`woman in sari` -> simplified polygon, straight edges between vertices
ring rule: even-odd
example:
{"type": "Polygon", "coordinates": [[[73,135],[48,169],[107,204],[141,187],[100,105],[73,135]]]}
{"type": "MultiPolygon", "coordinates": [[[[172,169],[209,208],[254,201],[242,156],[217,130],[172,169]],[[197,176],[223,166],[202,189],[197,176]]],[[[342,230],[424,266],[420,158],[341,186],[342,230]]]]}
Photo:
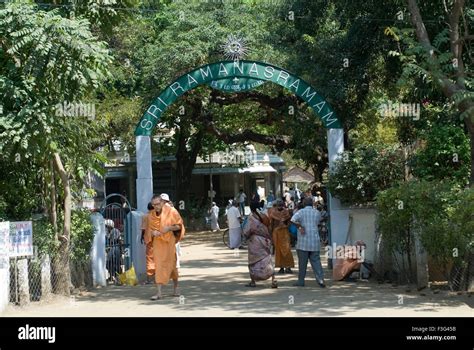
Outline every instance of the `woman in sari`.
{"type": "Polygon", "coordinates": [[[280,267],[279,274],[288,273],[292,273],[291,267],[294,267],[294,259],[291,251],[290,236],[287,223],[291,217],[288,209],[285,208],[282,200],[277,200],[277,204],[276,208],[273,208],[269,214],[271,222],[273,243],[275,248],[275,267],[280,267]]]}
{"type": "Polygon", "coordinates": [[[248,248],[248,264],[251,282],[245,286],[252,287],[256,287],[256,281],[266,280],[272,277],[272,288],[277,288],[278,286],[275,278],[273,265],[272,264],[271,247],[272,243],[271,236],[268,228],[270,221],[267,216],[257,211],[258,203],[251,203],[251,214],[249,217],[244,229],[244,234],[247,238],[248,248]]]}

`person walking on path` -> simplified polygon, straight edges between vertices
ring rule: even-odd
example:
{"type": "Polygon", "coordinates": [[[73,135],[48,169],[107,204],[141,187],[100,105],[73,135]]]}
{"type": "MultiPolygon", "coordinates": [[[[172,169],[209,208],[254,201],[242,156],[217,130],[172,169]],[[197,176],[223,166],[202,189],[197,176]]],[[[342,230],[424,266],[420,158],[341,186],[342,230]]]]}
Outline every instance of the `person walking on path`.
{"type": "Polygon", "coordinates": [[[269,216],[271,222],[273,242],[275,250],[275,267],[280,267],[279,274],[288,273],[292,273],[291,268],[295,266],[290,243],[290,236],[287,223],[291,217],[288,209],[285,208],[282,200],[277,200],[277,206],[270,211],[269,216]]]}
{"type": "Polygon", "coordinates": [[[267,198],[267,206],[272,206],[273,201],[275,201],[275,197],[273,193],[274,192],[270,190],[268,195],[267,198]]]}
{"type": "Polygon", "coordinates": [[[230,249],[240,248],[241,244],[241,240],[242,228],[241,229],[242,218],[240,212],[238,208],[238,202],[234,200],[232,203],[232,207],[229,208],[227,212],[227,218],[229,230],[229,241],[230,249]]]}
{"type": "Polygon", "coordinates": [[[212,202],[212,205],[208,212],[210,215],[211,228],[212,232],[214,232],[220,230],[220,228],[218,222],[219,212],[219,208],[216,204],[216,202],[212,202]]]}
{"type": "MultiPolygon", "coordinates": [[[[176,266],[179,270],[180,266],[180,258],[182,253],[181,250],[180,242],[179,241],[175,244],[176,250],[176,266]]],[[[168,205],[174,208],[173,202],[170,199],[168,194],[164,193],[160,194],[160,196],[165,202],[168,205]]],[[[176,237],[177,232],[175,230],[174,233],[176,237]]],[[[183,233],[184,235],[184,230],[183,233]]]]}
{"type": "Polygon", "coordinates": [[[256,281],[268,280],[271,276],[272,280],[271,288],[276,288],[278,287],[274,272],[274,268],[272,264],[271,248],[272,242],[270,233],[268,227],[271,224],[269,218],[264,214],[258,212],[258,203],[251,203],[251,214],[244,229],[244,234],[248,239],[248,265],[251,281],[245,286],[252,287],[256,287],[256,281]]]}
{"type": "Polygon", "coordinates": [[[166,285],[172,278],[174,286],[174,296],[179,296],[178,287],[178,271],[176,265],[176,243],[180,241],[183,237],[185,232],[183,221],[177,210],[167,203],[163,195],[154,195],[151,201],[154,209],[149,216],[147,226],[147,230],[153,239],[153,249],[155,268],[155,282],[157,286],[157,294],[151,297],[151,300],[157,300],[162,299],[162,286],[166,285]]]}
{"type": "Polygon", "coordinates": [[[308,260],[310,261],[316,280],[320,287],[324,288],[324,274],[320,258],[320,239],[318,231],[318,225],[321,219],[321,215],[319,211],[313,208],[313,202],[312,198],[305,198],[304,203],[304,208],[300,210],[292,216],[291,220],[298,228],[296,249],[298,258],[298,267],[299,271],[298,276],[298,281],[293,285],[302,287],[304,286],[308,260]]]}
{"type": "Polygon", "coordinates": [[[240,189],[239,193],[236,195],[235,200],[239,203],[239,207],[241,215],[242,216],[246,215],[245,214],[245,202],[247,197],[243,191],[243,189],[240,189]]]}
{"type": "Polygon", "coordinates": [[[147,206],[148,212],[142,216],[142,224],[141,229],[142,233],[141,238],[141,244],[145,244],[146,266],[146,284],[150,284],[153,283],[153,277],[155,273],[155,267],[153,255],[153,245],[152,238],[150,232],[147,232],[148,221],[149,215],[151,215],[153,208],[150,201],[147,206]]]}

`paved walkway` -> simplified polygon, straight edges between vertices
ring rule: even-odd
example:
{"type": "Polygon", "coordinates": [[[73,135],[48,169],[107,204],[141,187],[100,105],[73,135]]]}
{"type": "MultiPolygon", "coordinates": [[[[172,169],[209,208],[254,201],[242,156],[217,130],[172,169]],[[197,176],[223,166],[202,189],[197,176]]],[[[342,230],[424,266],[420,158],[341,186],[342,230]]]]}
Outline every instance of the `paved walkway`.
{"type": "Polygon", "coordinates": [[[278,275],[279,289],[270,289],[270,280],[258,283],[257,288],[244,287],[249,280],[246,251],[235,251],[227,249],[222,242],[222,234],[206,232],[189,233],[182,243],[182,256],[180,281],[182,297],[172,297],[172,283],[164,288],[164,300],[150,302],[149,298],[156,291],[153,285],[127,286],[110,286],[93,290],[71,298],[58,298],[49,302],[33,303],[23,308],[11,306],[4,312],[3,316],[37,317],[66,316],[194,316],[204,317],[266,316],[334,316],[415,317],[419,316],[446,317],[473,317],[474,297],[442,291],[436,294],[429,290],[424,292],[408,291],[406,286],[393,287],[389,284],[378,284],[374,282],[334,282],[329,279],[330,273],[326,268],[327,283],[328,287],[324,289],[319,288],[313,278],[312,269],[308,266],[306,287],[302,288],[293,287],[292,283],[296,282],[296,268],[293,275],[278,275]]]}

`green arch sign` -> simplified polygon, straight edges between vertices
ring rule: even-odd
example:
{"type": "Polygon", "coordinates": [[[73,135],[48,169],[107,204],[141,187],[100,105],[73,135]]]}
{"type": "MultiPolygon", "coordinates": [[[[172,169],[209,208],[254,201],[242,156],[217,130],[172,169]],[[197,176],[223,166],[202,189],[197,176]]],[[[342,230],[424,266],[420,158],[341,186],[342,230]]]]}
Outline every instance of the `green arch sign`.
{"type": "MultiPolygon", "coordinates": [[[[249,82],[249,85],[239,91],[250,90],[263,82],[268,81],[282,86],[294,93],[306,102],[314,111],[322,121],[323,125],[328,129],[338,129],[342,128],[341,123],[329,104],[305,81],[283,69],[273,65],[264,62],[240,60],[241,61],[223,61],[210,64],[199,67],[181,76],[165,88],[163,92],[154,100],[142,117],[135,131],[135,136],[150,136],[154,128],[158,122],[162,114],[175,100],[188,91],[202,84],[206,84],[218,89],[225,90],[225,81],[236,79],[249,82]],[[250,84],[256,84],[253,88],[250,84]]],[[[233,90],[231,88],[227,91],[238,92],[239,90],[233,90]]]]}

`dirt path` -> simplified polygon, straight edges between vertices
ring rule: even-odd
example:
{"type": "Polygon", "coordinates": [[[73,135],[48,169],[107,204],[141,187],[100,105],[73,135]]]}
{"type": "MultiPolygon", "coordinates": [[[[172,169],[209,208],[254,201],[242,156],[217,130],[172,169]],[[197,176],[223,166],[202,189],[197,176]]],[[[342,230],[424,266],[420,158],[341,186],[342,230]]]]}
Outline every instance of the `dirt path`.
{"type": "Polygon", "coordinates": [[[436,294],[429,290],[423,293],[413,290],[407,293],[405,286],[393,287],[388,284],[380,285],[374,282],[333,282],[329,279],[330,273],[325,268],[328,288],[323,289],[319,288],[312,277],[312,271],[309,266],[305,288],[292,287],[292,283],[296,281],[297,268],[292,275],[278,275],[279,289],[270,289],[270,281],[259,282],[257,288],[251,289],[244,286],[248,281],[247,256],[246,251],[235,251],[225,248],[222,243],[221,234],[205,232],[189,233],[182,245],[183,253],[180,274],[180,281],[182,297],[171,297],[172,289],[171,283],[164,288],[165,299],[158,301],[150,301],[149,297],[154,294],[154,285],[128,286],[110,286],[93,290],[71,298],[56,299],[49,302],[33,303],[26,307],[9,306],[2,316],[17,317],[86,316],[186,316],[211,317],[254,316],[340,316],[407,317],[427,316],[438,317],[473,317],[474,298],[467,295],[459,295],[442,291],[436,294]]]}

